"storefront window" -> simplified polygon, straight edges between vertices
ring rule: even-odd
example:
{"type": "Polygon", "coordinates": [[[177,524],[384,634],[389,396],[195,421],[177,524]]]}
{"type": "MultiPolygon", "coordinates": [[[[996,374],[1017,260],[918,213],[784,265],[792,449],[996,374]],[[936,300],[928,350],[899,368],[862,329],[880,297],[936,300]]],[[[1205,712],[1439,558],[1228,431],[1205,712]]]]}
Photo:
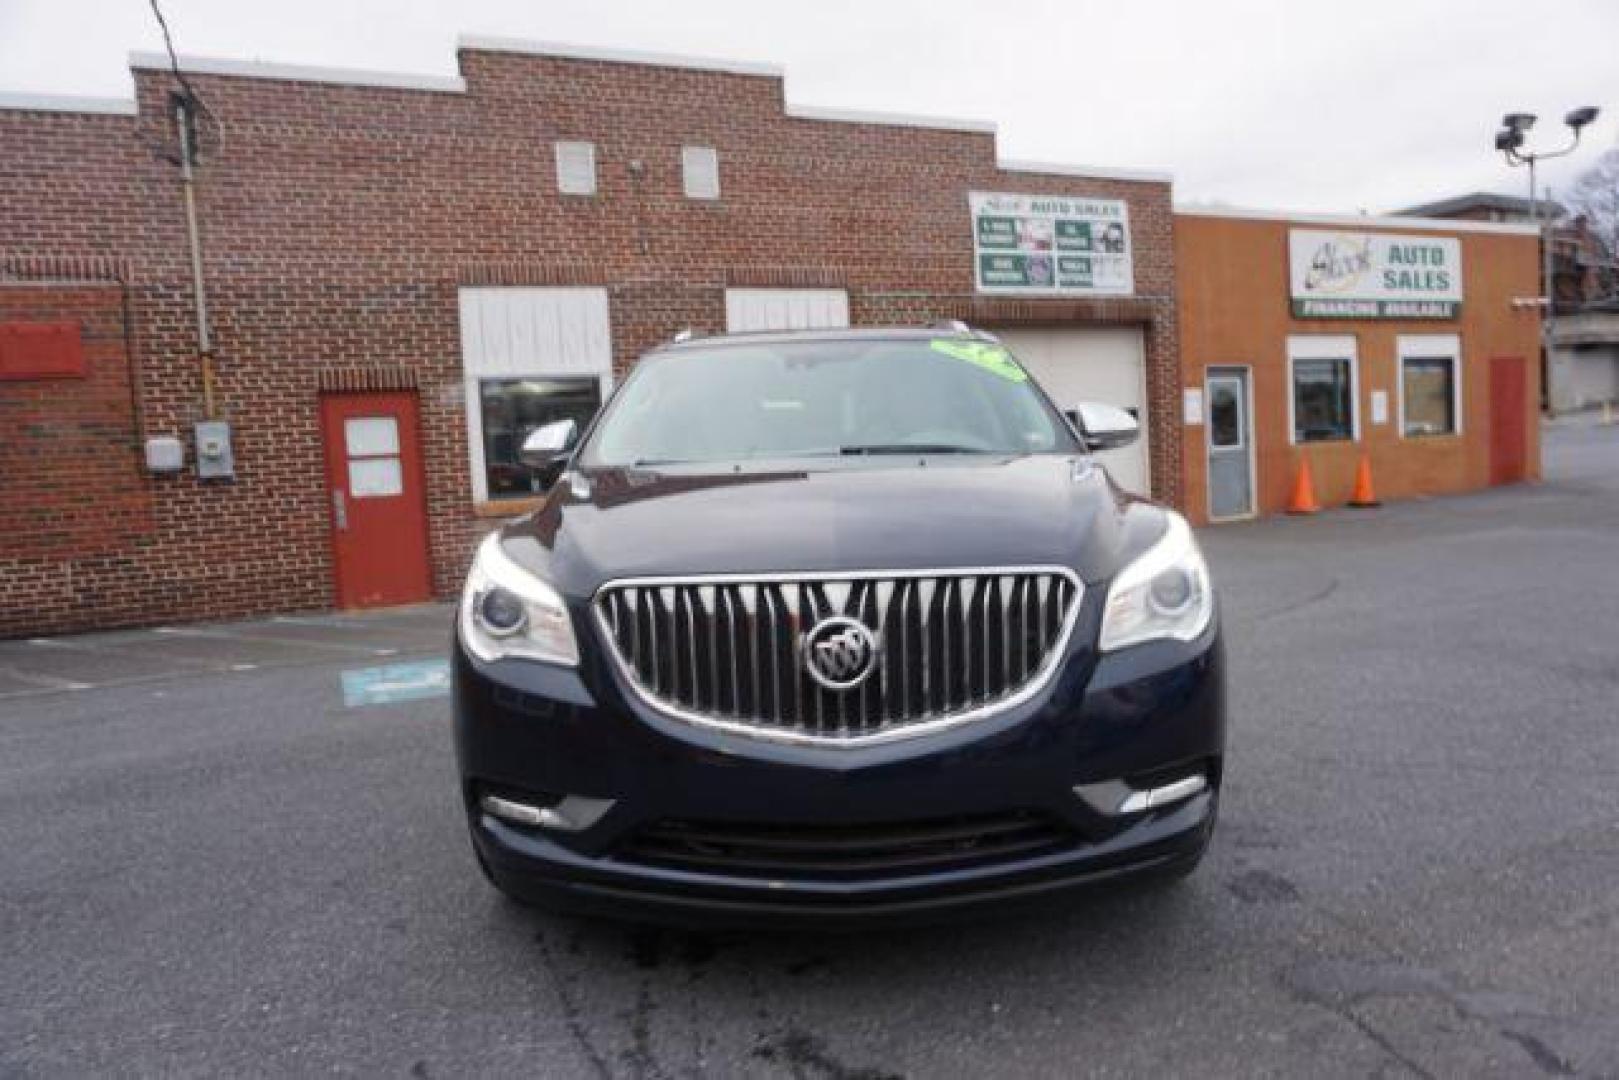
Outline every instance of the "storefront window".
{"type": "Polygon", "coordinates": [[[1402,358],[1403,434],[1409,437],[1419,437],[1454,434],[1456,430],[1455,401],[1455,357],[1426,357],[1408,356],[1402,358]]]}
{"type": "Polygon", "coordinates": [[[1350,359],[1345,358],[1328,359],[1295,359],[1293,363],[1294,437],[1296,442],[1345,441],[1354,439],[1353,384],[1350,359]]]}
{"type": "Polygon", "coordinates": [[[486,379],[479,381],[487,490],[491,499],[533,495],[544,489],[538,477],[518,460],[518,452],[527,433],[546,423],[571,418],[584,430],[601,404],[600,380],[594,377],[580,378],[542,378],[486,379]]]}

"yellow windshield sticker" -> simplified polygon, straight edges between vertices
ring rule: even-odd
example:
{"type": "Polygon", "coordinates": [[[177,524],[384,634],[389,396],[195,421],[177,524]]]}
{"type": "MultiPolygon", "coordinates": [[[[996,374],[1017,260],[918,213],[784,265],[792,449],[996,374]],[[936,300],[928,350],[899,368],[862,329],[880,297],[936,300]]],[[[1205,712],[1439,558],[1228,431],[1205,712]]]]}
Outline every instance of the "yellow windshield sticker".
{"type": "Polygon", "coordinates": [[[969,342],[947,339],[935,339],[930,342],[931,348],[943,354],[972,364],[1010,381],[1020,383],[1028,381],[1028,376],[1006,349],[1000,345],[984,342],[969,342]]]}

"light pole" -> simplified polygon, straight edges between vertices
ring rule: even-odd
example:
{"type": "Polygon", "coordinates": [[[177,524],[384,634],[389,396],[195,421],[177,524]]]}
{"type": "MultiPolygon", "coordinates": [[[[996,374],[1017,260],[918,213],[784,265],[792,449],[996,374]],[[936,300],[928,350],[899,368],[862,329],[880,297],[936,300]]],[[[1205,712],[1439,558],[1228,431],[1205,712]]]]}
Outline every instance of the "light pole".
{"type": "Polygon", "coordinates": [[[1523,149],[1526,134],[1536,122],[1536,115],[1522,112],[1509,113],[1503,117],[1501,129],[1495,135],[1494,148],[1501,152],[1510,166],[1527,165],[1529,172],[1529,189],[1530,215],[1541,235],[1542,285],[1545,294],[1542,333],[1543,356],[1548,364],[1552,347],[1552,328],[1555,317],[1555,292],[1553,274],[1551,214],[1547,213],[1547,225],[1542,225],[1538,210],[1536,166],[1539,161],[1561,157],[1571,153],[1579,145],[1582,129],[1597,118],[1599,110],[1591,105],[1570,110],[1563,120],[1572,133],[1572,139],[1566,146],[1554,151],[1529,152],[1523,149]]]}

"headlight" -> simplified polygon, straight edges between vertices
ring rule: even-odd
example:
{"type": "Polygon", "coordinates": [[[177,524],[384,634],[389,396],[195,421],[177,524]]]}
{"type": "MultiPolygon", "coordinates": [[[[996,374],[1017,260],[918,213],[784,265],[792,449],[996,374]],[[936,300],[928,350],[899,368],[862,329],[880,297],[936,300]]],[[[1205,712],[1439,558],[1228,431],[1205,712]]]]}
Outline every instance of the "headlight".
{"type": "Polygon", "coordinates": [[[1208,568],[1184,519],[1179,515],[1167,511],[1168,528],[1160,539],[1119,574],[1109,587],[1098,648],[1105,653],[1154,639],[1194,640],[1206,630],[1213,615],[1213,597],[1208,568]]]}
{"type": "Polygon", "coordinates": [[[556,590],[511,560],[503,551],[497,534],[491,534],[479,547],[463,591],[459,616],[461,637],[469,651],[485,663],[504,657],[517,657],[570,666],[578,665],[578,648],[567,607],[556,590]]]}

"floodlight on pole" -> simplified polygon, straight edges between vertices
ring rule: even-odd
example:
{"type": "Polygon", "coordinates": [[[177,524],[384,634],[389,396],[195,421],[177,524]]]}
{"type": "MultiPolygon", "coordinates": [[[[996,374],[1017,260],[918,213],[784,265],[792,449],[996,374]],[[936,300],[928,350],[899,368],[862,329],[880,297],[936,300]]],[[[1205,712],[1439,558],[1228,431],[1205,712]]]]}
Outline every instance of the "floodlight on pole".
{"type": "Polygon", "coordinates": [[[1591,123],[1598,117],[1600,110],[1594,106],[1584,106],[1572,110],[1566,114],[1564,121],[1576,134],[1583,128],[1591,123]]]}
{"type": "Polygon", "coordinates": [[[1570,110],[1563,118],[1572,135],[1572,139],[1566,146],[1554,151],[1528,152],[1523,150],[1525,135],[1535,124],[1537,115],[1524,112],[1510,112],[1502,118],[1502,129],[1494,136],[1494,145],[1510,166],[1527,165],[1529,172],[1530,217],[1541,231],[1542,281],[1542,339],[1545,356],[1549,358],[1552,341],[1552,329],[1555,316],[1555,295],[1552,253],[1553,235],[1551,229],[1541,223],[1538,201],[1536,167],[1540,161],[1564,156],[1573,152],[1579,144],[1583,129],[1597,118],[1600,109],[1593,106],[1583,106],[1570,110]]]}

